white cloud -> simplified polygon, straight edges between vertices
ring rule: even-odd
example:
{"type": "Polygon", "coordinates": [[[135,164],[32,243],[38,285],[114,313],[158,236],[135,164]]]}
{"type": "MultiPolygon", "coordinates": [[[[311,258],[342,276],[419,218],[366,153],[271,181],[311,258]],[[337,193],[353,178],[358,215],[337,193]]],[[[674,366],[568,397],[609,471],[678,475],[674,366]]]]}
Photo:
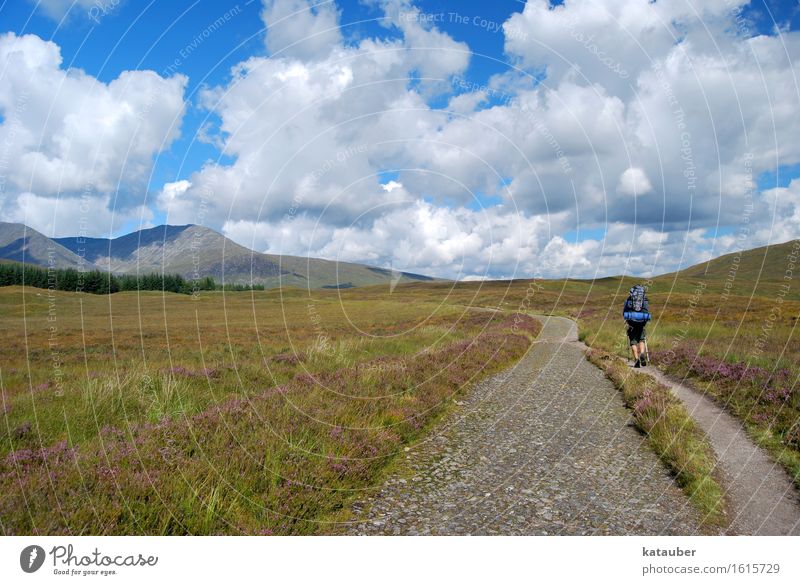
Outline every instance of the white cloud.
{"type": "MultiPolygon", "coordinates": [[[[151,71],[125,71],[109,83],[104,83],[79,70],[63,68],[59,46],[34,35],[17,36],[13,33],[0,34],[0,113],[3,121],[0,127],[0,142],[3,146],[4,194],[9,195],[0,204],[0,213],[5,217],[19,217],[26,205],[46,205],[45,201],[52,200],[52,209],[65,208],[70,204],[54,205],[57,198],[90,197],[93,207],[110,204],[123,214],[140,205],[154,156],[169,146],[178,135],[184,109],[183,92],[187,79],[179,75],[165,79],[151,71]],[[15,202],[12,197],[28,193],[15,202]]],[[[32,228],[42,228],[39,212],[30,214],[32,228]]]]}
{"type": "Polygon", "coordinates": [[[265,0],[261,18],[267,28],[266,45],[271,55],[304,60],[326,57],[341,40],[338,11],[334,2],[311,2],[307,0],[265,0]]]}
{"type": "MultiPolygon", "coordinates": [[[[470,86],[462,77],[469,62],[469,49],[421,18],[418,9],[405,0],[383,0],[387,24],[403,36],[395,40],[364,39],[347,47],[339,39],[292,58],[251,58],[234,68],[232,82],[204,93],[204,104],[220,117],[225,151],[236,159],[232,164],[210,164],[190,177],[191,187],[172,197],[170,207],[191,218],[203,198],[232,238],[275,252],[342,258],[449,276],[518,275],[540,271],[587,276],[624,271],[652,274],[705,258],[713,243],[706,238],[708,228],[741,223],[749,201],[756,202],[752,246],[778,236],[778,229],[765,230],[774,217],[755,191],[755,177],[776,165],[800,162],[797,78],[800,49],[799,33],[750,38],[734,19],[738,1],[720,0],[696,5],[642,0],[550,3],[532,0],[507,22],[506,52],[524,72],[498,74],[483,87],[470,86]],[[605,239],[573,242],[563,234],[584,226],[608,227],[605,239]],[[447,93],[449,110],[431,110],[426,101],[453,77],[447,93]],[[379,184],[380,171],[400,168],[397,187],[379,184]],[[488,195],[503,202],[482,214],[471,209],[488,195]],[[529,239],[509,235],[515,221],[529,226],[529,239]],[[409,83],[412,73],[434,79],[418,84],[409,83]],[[548,76],[538,84],[530,76],[544,69],[548,76]]],[[[305,10],[321,22],[336,15],[305,10]]],[[[721,238],[712,249],[718,254],[731,243],[721,238]]]]}
{"type": "Polygon", "coordinates": [[[623,195],[635,197],[646,194],[652,191],[652,186],[646,174],[643,169],[636,167],[628,167],[620,176],[617,188],[617,192],[623,195]]]}
{"type": "Polygon", "coordinates": [[[393,180],[391,180],[386,183],[382,184],[381,186],[383,190],[390,193],[396,189],[404,187],[402,184],[393,180]]]}
{"type": "Polygon", "coordinates": [[[50,237],[63,237],[79,235],[97,237],[115,237],[123,227],[128,231],[153,227],[153,211],[146,206],[142,205],[114,210],[110,195],[103,195],[89,198],[73,197],[61,197],[57,198],[43,197],[26,192],[18,195],[4,216],[4,220],[28,225],[50,237]]]}

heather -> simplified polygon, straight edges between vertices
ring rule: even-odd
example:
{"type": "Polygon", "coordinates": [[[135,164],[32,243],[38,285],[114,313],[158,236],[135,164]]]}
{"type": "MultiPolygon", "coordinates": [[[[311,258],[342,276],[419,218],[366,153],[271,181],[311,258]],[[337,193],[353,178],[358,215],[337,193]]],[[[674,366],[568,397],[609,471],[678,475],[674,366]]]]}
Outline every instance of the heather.
{"type": "MultiPolygon", "coordinates": [[[[239,359],[230,363],[167,365],[151,363],[116,377],[111,369],[82,381],[68,403],[61,402],[65,429],[43,440],[42,423],[6,425],[0,470],[0,520],[4,533],[71,534],[311,534],[328,531],[357,491],[371,487],[392,458],[433,423],[450,402],[477,380],[512,363],[524,353],[541,326],[529,316],[397,305],[383,323],[379,312],[357,324],[371,330],[371,335],[355,334],[345,318],[337,335],[333,313],[354,317],[353,307],[314,305],[328,327],[323,341],[315,325],[295,352],[278,341],[260,363],[264,364],[260,380],[248,378],[247,391],[233,383],[248,355],[244,343],[226,347],[239,359]],[[72,428],[81,420],[89,421],[76,433],[72,428]],[[283,373],[280,377],[267,374],[273,368],[283,373]]],[[[26,406],[19,388],[6,419],[26,406]]],[[[292,310],[292,300],[284,298],[274,308],[292,310]]],[[[26,393],[51,395],[51,387],[26,393]]]]}
{"type": "Polygon", "coordinates": [[[288,382],[301,374],[318,375],[379,358],[392,358],[463,339],[479,332],[491,315],[423,303],[412,305],[379,300],[371,302],[339,302],[333,292],[310,299],[297,293],[203,293],[195,300],[177,294],[149,293],[124,293],[103,297],[56,292],[51,298],[32,289],[9,287],[0,296],[0,323],[7,335],[0,349],[0,412],[4,414],[0,431],[0,458],[11,449],[36,448],[64,440],[77,444],[95,437],[105,425],[126,429],[129,424],[190,416],[231,397],[241,398],[288,382]]]}
{"type": "Polygon", "coordinates": [[[633,371],[618,357],[599,350],[590,350],[589,359],[604,370],[608,376],[621,391],[626,405],[630,409],[637,428],[647,435],[650,445],[675,476],[677,482],[703,514],[704,524],[723,524],[725,517],[725,507],[724,492],[715,474],[716,459],[713,450],[703,432],[698,428],[681,402],[667,387],[656,382],[652,377],[633,371]]]}

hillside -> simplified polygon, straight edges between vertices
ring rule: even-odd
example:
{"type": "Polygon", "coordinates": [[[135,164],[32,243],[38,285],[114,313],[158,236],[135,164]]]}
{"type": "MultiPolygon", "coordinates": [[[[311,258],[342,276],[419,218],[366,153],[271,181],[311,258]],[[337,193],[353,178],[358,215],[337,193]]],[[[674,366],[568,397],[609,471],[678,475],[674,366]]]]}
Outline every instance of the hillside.
{"type": "Polygon", "coordinates": [[[20,224],[0,222],[0,258],[18,262],[26,262],[46,267],[51,266],[58,268],[78,268],[82,263],[81,258],[75,253],[37,231],[20,224]]]}
{"type": "Polygon", "coordinates": [[[784,243],[750,249],[724,255],[679,271],[662,275],[654,279],[653,286],[657,289],[689,293],[702,284],[706,291],[727,298],[730,294],[774,297],[779,294],[786,299],[800,299],[800,287],[792,286],[792,279],[788,280],[783,279],[794,262],[794,274],[798,273],[798,261],[800,254],[800,240],[792,240],[784,243]]]}
{"type": "Polygon", "coordinates": [[[0,258],[48,266],[48,253],[55,253],[55,266],[77,268],[83,259],[86,270],[95,268],[119,274],[135,274],[160,273],[179,274],[188,279],[212,276],[218,283],[243,284],[262,284],[266,287],[291,286],[306,288],[347,288],[371,285],[390,285],[435,280],[429,277],[353,263],[284,255],[272,255],[256,252],[236,243],[210,228],[195,225],[173,226],[165,225],[138,231],[112,239],[67,237],[51,239],[23,224],[0,224],[0,258]]]}
{"type": "Polygon", "coordinates": [[[782,280],[791,254],[800,252],[800,240],[792,240],[785,243],[761,247],[723,255],[674,273],[663,275],[663,277],[670,277],[677,274],[679,278],[686,278],[708,280],[726,280],[734,270],[748,280],[782,280]]]}

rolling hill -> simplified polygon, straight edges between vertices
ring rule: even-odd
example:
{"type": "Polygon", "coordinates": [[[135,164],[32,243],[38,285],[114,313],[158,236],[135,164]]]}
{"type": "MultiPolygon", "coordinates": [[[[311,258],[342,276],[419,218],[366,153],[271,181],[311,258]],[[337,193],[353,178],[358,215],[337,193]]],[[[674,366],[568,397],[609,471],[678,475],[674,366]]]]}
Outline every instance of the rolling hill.
{"type": "MultiPolygon", "coordinates": [[[[707,280],[724,280],[730,277],[732,272],[742,272],[748,279],[767,280],[782,280],[792,253],[796,256],[800,250],[800,240],[792,240],[784,243],[750,249],[732,253],[720,256],[671,274],[663,275],[667,277],[676,275],[680,278],[685,278],[707,280]]],[[[795,259],[795,265],[799,259],[795,259]]]]}
{"type": "Polygon", "coordinates": [[[787,242],[745,250],[723,255],[678,271],[662,275],[652,280],[656,288],[672,290],[676,292],[689,292],[702,283],[708,291],[722,295],[723,299],[732,294],[747,296],[761,296],[794,299],[800,298],[800,287],[792,283],[800,273],[800,240],[795,239],[787,242]],[[784,279],[788,273],[789,279],[784,279]]]}
{"type": "Polygon", "coordinates": [[[360,264],[285,255],[273,255],[256,252],[236,243],[210,228],[194,225],[175,226],[165,225],[137,231],[114,239],[67,237],[51,239],[36,231],[21,224],[1,223],[0,228],[0,258],[48,266],[48,254],[53,254],[56,260],[54,265],[60,268],[93,268],[118,274],[175,273],[190,279],[211,276],[220,283],[241,284],[262,284],[266,287],[291,286],[306,288],[346,288],[372,285],[432,281],[430,277],[360,264]]]}

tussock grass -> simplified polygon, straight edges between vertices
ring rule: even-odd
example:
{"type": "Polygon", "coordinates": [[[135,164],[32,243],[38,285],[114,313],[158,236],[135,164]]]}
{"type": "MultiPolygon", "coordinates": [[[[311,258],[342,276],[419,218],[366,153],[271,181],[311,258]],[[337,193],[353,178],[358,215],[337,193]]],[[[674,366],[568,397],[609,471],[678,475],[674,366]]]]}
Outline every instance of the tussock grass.
{"type": "Polygon", "coordinates": [[[724,492],[715,476],[716,459],[713,449],[703,431],[697,427],[680,400],[665,386],[646,374],[634,372],[620,359],[606,352],[590,349],[589,356],[590,361],[604,370],[609,378],[622,392],[626,406],[631,409],[638,428],[647,435],[650,445],[675,476],[677,482],[702,514],[704,523],[710,525],[723,525],[726,517],[724,492]]]}

